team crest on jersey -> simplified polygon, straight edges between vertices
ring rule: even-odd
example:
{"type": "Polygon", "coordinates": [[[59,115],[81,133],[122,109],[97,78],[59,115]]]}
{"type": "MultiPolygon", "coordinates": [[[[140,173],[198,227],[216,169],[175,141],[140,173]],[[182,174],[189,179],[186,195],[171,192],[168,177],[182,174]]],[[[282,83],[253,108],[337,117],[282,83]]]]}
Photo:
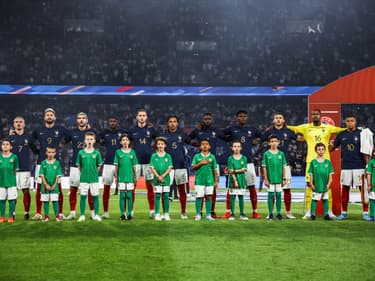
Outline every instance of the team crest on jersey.
{"type": "Polygon", "coordinates": [[[117,136],[119,137],[117,138],[120,138],[122,134],[120,133],[122,132],[118,132],[117,136]]]}
{"type": "Polygon", "coordinates": [[[150,134],[150,133],[147,129],[146,133],[149,138],[150,134]]]}
{"type": "Polygon", "coordinates": [[[97,159],[95,158],[98,156],[94,155],[92,157],[93,159],[97,159]]]}
{"type": "Polygon", "coordinates": [[[285,139],[289,138],[288,137],[287,133],[285,133],[283,134],[284,138],[285,139]]]}
{"type": "Polygon", "coordinates": [[[357,143],[359,139],[357,138],[359,137],[354,137],[354,142],[357,143]]]}
{"type": "Polygon", "coordinates": [[[242,166],[244,163],[244,161],[239,162],[241,163],[242,166]]]}
{"type": "Polygon", "coordinates": [[[325,168],[328,168],[328,164],[325,164],[325,168]]]}
{"type": "Polygon", "coordinates": [[[216,136],[216,132],[212,132],[212,137],[215,138],[216,136]]]}
{"type": "Polygon", "coordinates": [[[129,155],[131,156],[128,158],[133,159],[133,155],[129,155]]]}
{"type": "Polygon", "coordinates": [[[281,155],[279,155],[278,158],[280,161],[282,159],[281,155]]]}
{"type": "Polygon", "coordinates": [[[164,161],[167,162],[168,162],[168,159],[166,157],[164,161]]]}
{"type": "Polygon", "coordinates": [[[28,144],[28,140],[26,138],[24,141],[25,146],[26,145],[28,144]]]}
{"type": "Polygon", "coordinates": [[[54,165],[53,167],[56,171],[58,167],[57,166],[57,165],[54,165]]]}
{"type": "Polygon", "coordinates": [[[248,136],[251,136],[252,134],[252,133],[249,129],[248,131],[248,136]]]}
{"type": "Polygon", "coordinates": [[[182,142],[182,137],[180,136],[178,136],[178,142],[182,142]]]}
{"type": "Polygon", "coordinates": [[[55,133],[55,137],[58,137],[60,132],[57,130],[55,130],[54,133],[55,133]]]}

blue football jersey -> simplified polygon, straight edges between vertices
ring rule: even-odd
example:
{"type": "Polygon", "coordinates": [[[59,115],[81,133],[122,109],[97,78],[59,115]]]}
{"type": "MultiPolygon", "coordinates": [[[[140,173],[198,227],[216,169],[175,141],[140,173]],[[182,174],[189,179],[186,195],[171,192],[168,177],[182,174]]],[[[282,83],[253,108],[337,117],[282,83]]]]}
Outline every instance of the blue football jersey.
{"type": "Polygon", "coordinates": [[[219,128],[214,127],[210,127],[208,128],[204,128],[200,129],[196,128],[190,133],[189,137],[198,141],[199,144],[202,140],[208,140],[210,144],[210,152],[216,155],[216,148],[218,139],[224,139],[224,136],[222,132],[219,128]]]}
{"type": "Polygon", "coordinates": [[[346,131],[348,130],[342,132],[337,135],[333,146],[337,147],[341,146],[341,169],[364,169],[366,165],[364,158],[364,156],[360,151],[361,140],[360,135],[361,131],[357,129],[352,132],[346,131]]]}
{"type": "Polygon", "coordinates": [[[159,136],[167,139],[167,143],[166,152],[170,154],[172,159],[174,169],[183,169],[187,167],[186,164],[186,155],[184,146],[185,142],[186,144],[190,143],[190,138],[187,134],[183,132],[184,131],[179,129],[175,132],[166,131],[160,133],[159,136]]]}
{"type": "Polygon", "coordinates": [[[291,130],[286,127],[280,128],[282,129],[277,129],[274,127],[271,128],[263,133],[262,140],[265,142],[267,142],[269,136],[271,135],[275,135],[279,138],[280,143],[278,148],[283,152],[286,158],[287,164],[290,165],[290,146],[292,142],[292,141],[296,140],[296,134],[291,130]]]}
{"type": "Polygon", "coordinates": [[[260,132],[257,128],[248,126],[243,127],[239,126],[231,126],[233,127],[225,128],[223,132],[225,136],[227,136],[229,141],[233,141],[236,140],[241,142],[242,146],[242,151],[241,153],[245,156],[246,156],[248,163],[252,163],[253,161],[252,149],[254,140],[261,137],[261,133],[260,132]]]}
{"type": "Polygon", "coordinates": [[[11,140],[12,148],[12,153],[16,154],[18,158],[19,162],[19,171],[29,171],[31,170],[30,163],[30,154],[31,150],[34,154],[38,154],[38,151],[34,145],[32,135],[28,133],[25,133],[21,135],[16,134],[7,136],[11,140]]]}
{"type": "Polygon", "coordinates": [[[149,164],[152,152],[152,147],[153,141],[157,135],[157,131],[152,127],[151,128],[146,126],[142,128],[136,125],[129,130],[129,136],[132,142],[133,147],[137,157],[139,164],[149,164]]]}
{"type": "Polygon", "coordinates": [[[106,130],[100,133],[100,143],[104,146],[106,150],[104,158],[104,164],[109,164],[113,166],[115,153],[117,149],[121,148],[120,139],[122,134],[127,133],[126,130],[120,129],[113,131],[106,129],[106,130]]]}

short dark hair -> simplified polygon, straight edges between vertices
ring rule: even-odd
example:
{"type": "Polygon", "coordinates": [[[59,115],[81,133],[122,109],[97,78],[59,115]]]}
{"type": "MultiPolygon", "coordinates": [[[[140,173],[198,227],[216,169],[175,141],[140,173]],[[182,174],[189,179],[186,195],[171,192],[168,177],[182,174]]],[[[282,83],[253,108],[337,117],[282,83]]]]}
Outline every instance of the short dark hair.
{"type": "Polygon", "coordinates": [[[3,138],[1,141],[1,145],[3,142],[7,142],[11,145],[12,145],[11,140],[8,138],[3,138]]]}
{"type": "Polygon", "coordinates": [[[272,134],[268,136],[267,140],[268,142],[272,139],[276,139],[279,140],[278,136],[274,134],[272,134]]]}
{"type": "Polygon", "coordinates": [[[130,142],[131,145],[132,141],[130,137],[127,133],[125,133],[121,135],[120,140],[121,142],[122,140],[122,139],[126,137],[126,139],[127,137],[130,142]]]}
{"type": "Polygon", "coordinates": [[[326,145],[324,143],[320,142],[315,144],[315,148],[314,148],[316,152],[317,150],[317,148],[320,147],[324,147],[326,150],[326,145]]]}
{"type": "Polygon", "coordinates": [[[56,150],[56,147],[53,145],[48,145],[46,148],[46,152],[47,150],[48,149],[52,149],[56,150]]]}
{"type": "Polygon", "coordinates": [[[240,110],[236,112],[236,117],[238,117],[238,115],[242,114],[246,114],[247,115],[248,114],[247,111],[243,110],[240,110]]]}
{"type": "Polygon", "coordinates": [[[177,115],[169,115],[167,118],[167,122],[172,118],[176,118],[176,119],[179,124],[179,119],[177,115]]]}
{"type": "Polygon", "coordinates": [[[212,113],[210,112],[206,112],[202,115],[205,116],[212,116],[212,113]]]}
{"type": "Polygon", "coordinates": [[[346,118],[352,118],[357,119],[356,115],[352,112],[348,112],[345,117],[346,118]]]}

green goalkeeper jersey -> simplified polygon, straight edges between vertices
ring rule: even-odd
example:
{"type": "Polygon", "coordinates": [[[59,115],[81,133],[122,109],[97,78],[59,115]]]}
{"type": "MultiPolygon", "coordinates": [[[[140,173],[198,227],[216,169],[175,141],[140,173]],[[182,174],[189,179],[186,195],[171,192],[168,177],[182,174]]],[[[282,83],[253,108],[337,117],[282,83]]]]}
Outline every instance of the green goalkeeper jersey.
{"type": "Polygon", "coordinates": [[[281,151],[279,150],[275,153],[268,150],[264,153],[262,161],[262,166],[267,168],[267,173],[268,179],[270,184],[280,184],[282,183],[283,175],[283,167],[286,166],[286,161],[285,154],[281,151]]]}
{"type": "Polygon", "coordinates": [[[206,186],[213,186],[215,182],[214,181],[214,172],[217,168],[217,164],[216,159],[214,155],[210,153],[206,156],[201,153],[197,153],[199,154],[195,154],[192,161],[192,165],[194,165],[198,163],[203,160],[207,160],[210,162],[206,164],[201,166],[196,170],[195,179],[195,185],[206,186]]]}
{"type": "MultiPolygon", "coordinates": [[[[168,171],[168,168],[173,168],[172,159],[170,155],[171,154],[166,153],[162,156],[161,157],[158,153],[154,153],[151,157],[150,163],[150,167],[154,168],[158,175],[160,175],[164,174],[167,169],[168,171]]],[[[167,186],[171,185],[170,178],[170,174],[168,173],[164,178],[164,182],[159,182],[157,178],[158,177],[154,177],[153,182],[154,185],[159,186],[167,186]]]]}
{"type": "Polygon", "coordinates": [[[315,192],[324,193],[322,192],[327,192],[327,186],[329,179],[330,174],[334,173],[333,167],[331,161],[327,159],[325,159],[321,162],[314,158],[311,162],[308,172],[308,174],[312,174],[313,176],[313,183],[315,187],[315,192]]]}
{"type": "Polygon", "coordinates": [[[97,150],[93,150],[93,151],[89,153],[84,150],[86,149],[83,149],[79,151],[77,158],[76,165],[80,167],[81,173],[80,178],[80,182],[85,183],[95,183],[99,182],[98,167],[103,164],[102,163],[102,158],[100,152],[97,150]]]}
{"type": "Polygon", "coordinates": [[[4,157],[2,153],[0,153],[0,187],[6,188],[11,187],[15,187],[17,186],[16,177],[16,172],[19,168],[19,164],[17,155],[12,153],[8,156],[4,157]]]}
{"type": "MultiPolygon", "coordinates": [[[[48,163],[46,159],[41,162],[41,164],[39,174],[40,176],[44,176],[48,184],[52,186],[55,182],[56,181],[56,177],[58,177],[62,176],[62,170],[61,165],[59,161],[55,159],[53,163],[48,163]]],[[[59,192],[59,188],[57,184],[54,190],[52,191],[46,191],[43,181],[42,184],[41,192],[44,193],[50,192],[57,193],[59,192]]]]}
{"type": "Polygon", "coordinates": [[[114,161],[114,165],[118,165],[118,182],[123,183],[134,183],[134,178],[135,176],[133,167],[138,164],[138,161],[135,153],[133,149],[128,152],[124,152],[122,149],[118,149],[115,154],[114,161]]]}
{"type": "MultiPolygon", "coordinates": [[[[242,155],[241,154],[239,159],[237,159],[233,156],[235,155],[231,155],[228,159],[227,167],[229,171],[230,172],[235,170],[246,169],[247,169],[247,160],[246,156],[242,155]]],[[[241,173],[237,173],[235,174],[236,180],[238,184],[238,188],[246,188],[247,184],[245,175],[245,171],[241,173]]],[[[231,175],[229,178],[229,187],[231,188],[235,187],[233,185],[233,178],[231,175]]]]}

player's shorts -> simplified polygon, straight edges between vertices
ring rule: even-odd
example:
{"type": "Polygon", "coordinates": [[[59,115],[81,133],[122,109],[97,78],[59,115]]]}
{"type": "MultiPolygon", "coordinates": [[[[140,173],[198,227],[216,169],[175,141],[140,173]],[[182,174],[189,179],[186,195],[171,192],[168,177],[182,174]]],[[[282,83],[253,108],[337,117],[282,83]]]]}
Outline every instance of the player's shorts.
{"type": "Polygon", "coordinates": [[[30,187],[30,179],[31,173],[28,171],[24,171],[22,172],[17,172],[16,174],[17,184],[17,188],[20,189],[29,189],[30,187]]]}
{"type": "Polygon", "coordinates": [[[38,184],[41,184],[42,182],[42,181],[39,175],[40,170],[40,166],[42,165],[38,164],[37,164],[35,168],[35,177],[34,181],[38,184]]]}
{"type": "Polygon", "coordinates": [[[99,183],[80,183],[79,187],[81,196],[82,195],[88,195],[88,191],[90,190],[91,195],[94,196],[98,196],[99,194],[99,183]]]}
{"type": "Polygon", "coordinates": [[[172,169],[172,172],[171,170],[170,174],[171,181],[172,183],[174,178],[176,185],[180,185],[184,184],[188,182],[188,178],[187,169],[172,169]]]}
{"type": "Polygon", "coordinates": [[[0,187],[0,200],[13,200],[17,199],[17,187],[11,187],[3,188],[5,187],[0,187]]]}
{"type": "Polygon", "coordinates": [[[312,195],[312,200],[317,200],[315,201],[324,200],[328,200],[329,198],[328,191],[326,192],[313,192],[312,195]]]}
{"type": "Polygon", "coordinates": [[[245,175],[247,186],[255,186],[256,181],[256,177],[255,168],[253,163],[248,163],[247,166],[247,172],[246,170],[245,175]]]}
{"type": "Polygon", "coordinates": [[[207,186],[195,185],[195,190],[197,199],[198,198],[202,198],[206,195],[212,195],[214,191],[214,186],[207,186]]]}
{"type": "Polygon", "coordinates": [[[136,179],[139,180],[140,176],[144,176],[145,180],[153,180],[154,176],[152,172],[151,173],[150,165],[148,164],[139,164],[137,165],[136,166],[136,179]]]}
{"type": "Polygon", "coordinates": [[[372,200],[375,200],[375,192],[374,191],[370,191],[372,192],[369,192],[368,198],[372,200]]]}
{"type": "Polygon", "coordinates": [[[276,192],[282,192],[282,188],[281,184],[270,184],[268,188],[267,187],[267,191],[271,193],[276,192]]]}
{"type": "Polygon", "coordinates": [[[341,174],[340,181],[341,185],[356,187],[361,187],[362,185],[362,176],[364,175],[365,171],[364,169],[344,169],[346,170],[341,170],[341,174]]]}
{"type": "Polygon", "coordinates": [[[102,176],[103,180],[103,184],[106,185],[112,185],[113,181],[114,181],[115,171],[115,165],[105,164],[103,166],[102,176]]]}
{"type": "Polygon", "coordinates": [[[75,187],[79,187],[80,185],[80,172],[78,167],[70,167],[69,180],[69,182],[70,186],[75,187]]]}
{"type": "Polygon", "coordinates": [[[286,179],[286,183],[283,187],[282,185],[282,189],[290,189],[291,187],[291,177],[292,179],[291,172],[291,168],[288,164],[286,167],[285,165],[285,173],[284,178],[286,179]]]}
{"type": "Polygon", "coordinates": [[[42,193],[41,196],[41,201],[44,202],[48,202],[53,201],[51,202],[59,201],[59,194],[57,193],[42,193]]]}
{"type": "Polygon", "coordinates": [[[121,191],[130,191],[134,190],[134,183],[119,183],[118,186],[118,190],[121,191]]]}
{"type": "Polygon", "coordinates": [[[229,188],[229,194],[231,195],[235,195],[244,196],[246,192],[246,189],[244,188],[229,188]]]}
{"type": "Polygon", "coordinates": [[[154,186],[154,193],[167,193],[165,192],[169,193],[170,191],[170,186],[154,186]]]}

